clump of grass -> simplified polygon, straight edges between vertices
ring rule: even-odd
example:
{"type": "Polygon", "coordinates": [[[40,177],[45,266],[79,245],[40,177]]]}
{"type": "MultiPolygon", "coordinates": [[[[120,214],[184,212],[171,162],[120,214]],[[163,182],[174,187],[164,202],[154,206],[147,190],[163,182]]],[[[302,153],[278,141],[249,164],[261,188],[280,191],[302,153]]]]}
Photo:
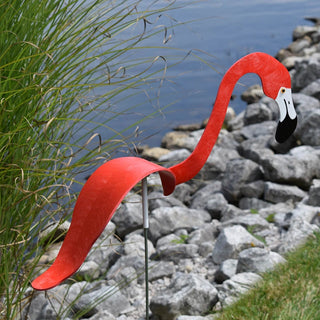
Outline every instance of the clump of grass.
{"type": "MultiPolygon", "coordinates": [[[[127,110],[116,110],[112,107],[120,100],[129,98],[150,80],[154,81],[165,65],[157,69],[151,68],[156,61],[164,61],[163,57],[154,57],[140,61],[130,59],[127,53],[143,49],[143,41],[160,32],[159,26],[154,26],[149,22],[156,21],[162,13],[171,10],[173,1],[158,4],[155,10],[145,5],[141,8],[141,1],[66,0],[28,1],[10,0],[0,3],[0,204],[0,318],[15,319],[24,303],[24,294],[33,278],[36,264],[46,246],[37,242],[37,233],[52,219],[64,221],[68,218],[78,190],[75,186],[81,184],[77,179],[78,175],[109,159],[114,151],[127,143],[125,133],[110,127],[109,122],[120,114],[133,108],[130,104],[127,110]],[[92,129],[87,129],[88,123],[92,129]]],[[[142,119],[130,126],[133,130],[142,119]]]]}
{"type": "Polygon", "coordinates": [[[295,252],[291,253],[286,257],[287,263],[279,265],[275,270],[264,274],[263,279],[256,287],[234,304],[224,310],[218,319],[257,320],[284,320],[299,319],[308,320],[319,319],[320,299],[320,289],[319,285],[320,279],[320,253],[319,249],[320,243],[320,234],[316,232],[307,243],[295,252]]]}

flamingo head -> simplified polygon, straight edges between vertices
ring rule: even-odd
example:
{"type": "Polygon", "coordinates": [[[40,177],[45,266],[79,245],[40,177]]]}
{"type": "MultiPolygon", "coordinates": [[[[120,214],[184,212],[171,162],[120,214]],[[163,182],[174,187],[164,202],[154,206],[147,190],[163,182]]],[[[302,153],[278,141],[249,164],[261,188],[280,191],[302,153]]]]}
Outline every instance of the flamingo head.
{"type": "Polygon", "coordinates": [[[278,105],[280,112],[280,117],[277,128],[275,138],[279,143],[285,142],[291,135],[294,131],[297,125],[297,115],[293,105],[291,89],[289,88],[281,87],[275,100],[278,105]]]}
{"type": "Polygon", "coordinates": [[[288,71],[280,62],[273,58],[269,57],[268,60],[269,66],[264,65],[263,73],[261,78],[262,82],[263,90],[266,95],[275,100],[279,108],[280,113],[280,117],[276,132],[275,138],[277,142],[282,143],[286,141],[290,137],[294,131],[297,125],[297,115],[294,106],[292,98],[291,85],[291,80],[290,75],[288,71]]]}

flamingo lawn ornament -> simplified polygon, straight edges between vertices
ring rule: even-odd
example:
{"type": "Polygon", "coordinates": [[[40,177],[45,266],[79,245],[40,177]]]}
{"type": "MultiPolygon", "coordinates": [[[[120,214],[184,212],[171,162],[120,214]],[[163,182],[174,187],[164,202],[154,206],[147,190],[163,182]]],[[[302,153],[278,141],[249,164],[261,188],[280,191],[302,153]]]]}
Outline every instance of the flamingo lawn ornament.
{"type": "Polygon", "coordinates": [[[207,125],[200,140],[192,154],[184,161],[170,168],[166,168],[137,157],[127,157],[114,159],[100,166],[91,176],[85,184],[78,197],[74,210],[71,224],[57,257],[51,267],[32,282],[32,288],[39,290],[46,290],[54,287],[76,272],[83,262],[92,246],[112,217],[118,206],[127,194],[139,181],[143,180],[144,224],[144,230],[148,230],[147,211],[146,177],[154,172],[159,172],[165,196],[171,194],[177,185],[191,179],[198,173],[205,163],[216,141],[222,126],[228,105],[234,86],[243,75],[249,73],[255,73],[260,77],[264,93],[276,101],[280,111],[280,118],[275,135],[276,140],[281,143],[285,141],[293,132],[297,124],[297,116],[293,105],[291,93],[291,80],[288,71],[279,61],[267,54],[258,52],[247,55],[236,62],[225,74],[220,85],[212,112],[207,125]]]}

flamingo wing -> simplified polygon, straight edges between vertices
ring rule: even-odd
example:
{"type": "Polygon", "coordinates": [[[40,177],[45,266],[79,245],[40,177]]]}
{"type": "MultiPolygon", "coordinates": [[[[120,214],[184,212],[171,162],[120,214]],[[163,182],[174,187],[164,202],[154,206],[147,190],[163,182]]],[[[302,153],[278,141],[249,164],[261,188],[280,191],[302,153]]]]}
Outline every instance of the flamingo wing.
{"type": "Polygon", "coordinates": [[[100,167],[90,176],[82,189],[77,200],[74,210],[70,227],[57,257],[52,266],[32,282],[32,288],[39,290],[46,290],[54,287],[76,272],[83,262],[92,246],[112,217],[121,202],[129,191],[140,181],[152,173],[158,172],[160,175],[165,196],[171,194],[175,187],[175,176],[167,169],[144,159],[131,157],[113,159],[100,167]]]}

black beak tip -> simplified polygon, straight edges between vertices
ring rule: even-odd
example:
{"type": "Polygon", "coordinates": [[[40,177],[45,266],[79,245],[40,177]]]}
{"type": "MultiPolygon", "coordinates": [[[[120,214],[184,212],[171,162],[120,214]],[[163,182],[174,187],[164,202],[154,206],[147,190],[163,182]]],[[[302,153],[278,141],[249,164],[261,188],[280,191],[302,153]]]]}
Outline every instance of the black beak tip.
{"type": "Polygon", "coordinates": [[[296,117],[293,119],[290,118],[288,114],[285,119],[281,122],[279,122],[277,128],[275,136],[275,138],[278,143],[282,143],[284,142],[292,135],[296,128],[297,124],[297,117],[296,117]]]}

